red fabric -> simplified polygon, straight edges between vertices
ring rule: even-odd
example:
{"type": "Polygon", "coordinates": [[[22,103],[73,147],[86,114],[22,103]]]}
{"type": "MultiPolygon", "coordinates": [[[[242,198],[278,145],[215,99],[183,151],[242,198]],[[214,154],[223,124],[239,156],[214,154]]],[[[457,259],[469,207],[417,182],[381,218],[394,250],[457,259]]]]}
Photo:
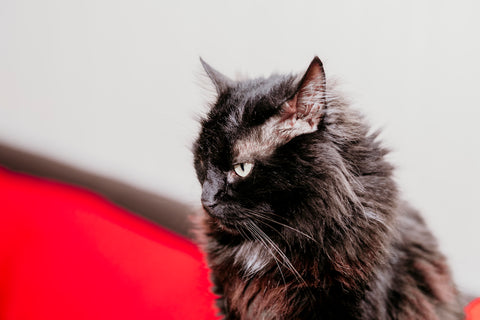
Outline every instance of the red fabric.
{"type": "Polygon", "coordinates": [[[0,319],[7,320],[54,319],[196,319],[215,319],[213,305],[214,296],[209,290],[210,285],[202,254],[193,243],[166,230],[153,225],[115,206],[98,196],[78,188],[10,172],[0,168],[0,319]]]}
{"type": "Polygon", "coordinates": [[[465,320],[480,320],[480,298],[478,298],[474,300],[465,308],[466,316],[467,316],[465,320]]]}

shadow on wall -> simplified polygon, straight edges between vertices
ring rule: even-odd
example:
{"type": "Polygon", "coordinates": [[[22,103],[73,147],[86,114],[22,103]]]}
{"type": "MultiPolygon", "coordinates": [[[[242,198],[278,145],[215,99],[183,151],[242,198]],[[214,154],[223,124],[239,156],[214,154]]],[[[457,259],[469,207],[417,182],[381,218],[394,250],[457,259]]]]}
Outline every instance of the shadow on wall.
{"type": "Polygon", "coordinates": [[[12,170],[58,181],[82,187],[97,193],[105,197],[114,203],[151,221],[182,235],[190,237],[190,232],[192,225],[188,217],[193,212],[192,208],[181,203],[156,194],[135,188],[117,180],[87,172],[51,159],[33,154],[10,146],[0,142],[0,165],[12,170]]]}

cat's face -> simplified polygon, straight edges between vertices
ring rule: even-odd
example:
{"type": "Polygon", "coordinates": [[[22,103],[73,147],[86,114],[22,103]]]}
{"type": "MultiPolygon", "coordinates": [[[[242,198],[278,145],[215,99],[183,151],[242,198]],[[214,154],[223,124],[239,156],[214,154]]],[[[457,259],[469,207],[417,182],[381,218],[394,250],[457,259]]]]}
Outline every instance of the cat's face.
{"type": "Polygon", "coordinates": [[[235,82],[223,76],[202,61],[206,71],[217,88],[218,99],[202,123],[202,129],[194,147],[195,170],[202,187],[202,203],[207,213],[219,221],[222,226],[234,232],[240,228],[243,222],[249,219],[261,219],[278,213],[278,207],[285,206],[298,189],[300,179],[304,178],[297,152],[292,152],[297,137],[317,131],[325,106],[325,78],[323,68],[319,59],[315,58],[301,80],[292,76],[273,76],[269,78],[235,82]]]}

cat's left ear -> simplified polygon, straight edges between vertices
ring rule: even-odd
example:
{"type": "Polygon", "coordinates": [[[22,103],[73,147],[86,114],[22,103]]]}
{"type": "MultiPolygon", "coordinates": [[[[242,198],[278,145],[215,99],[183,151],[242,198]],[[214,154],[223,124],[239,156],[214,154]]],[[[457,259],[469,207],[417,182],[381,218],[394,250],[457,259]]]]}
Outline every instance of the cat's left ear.
{"type": "Polygon", "coordinates": [[[227,89],[233,85],[233,81],[229,78],[213,68],[200,57],[200,61],[205,71],[213,83],[216,89],[217,93],[217,94],[221,94],[227,91],[227,89]]]}
{"type": "Polygon", "coordinates": [[[314,131],[321,120],[326,104],[326,80],[323,65],[320,59],[316,56],[310,64],[306,72],[299,83],[297,91],[292,98],[286,101],[281,111],[283,120],[291,127],[302,127],[301,130],[314,131]]]}

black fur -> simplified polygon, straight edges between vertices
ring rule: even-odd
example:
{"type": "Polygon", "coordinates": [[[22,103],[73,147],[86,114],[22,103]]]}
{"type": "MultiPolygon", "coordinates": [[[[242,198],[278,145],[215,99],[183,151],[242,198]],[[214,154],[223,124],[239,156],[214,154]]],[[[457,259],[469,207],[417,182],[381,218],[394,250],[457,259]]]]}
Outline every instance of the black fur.
{"type": "MultiPolygon", "coordinates": [[[[194,147],[195,169],[203,188],[202,199],[205,210],[202,223],[203,243],[211,269],[220,309],[225,319],[462,319],[462,309],[444,257],[438,250],[436,242],[417,212],[400,199],[396,185],[392,177],[393,168],[385,159],[387,151],[378,141],[376,133],[371,134],[363,118],[326,82],[326,89],[319,79],[317,90],[323,90],[321,114],[314,131],[294,136],[275,146],[271,153],[254,159],[254,167],[250,175],[244,178],[232,178],[236,143],[284,112],[285,102],[292,101],[310,80],[307,72],[303,79],[289,75],[234,82],[202,62],[217,89],[218,99],[202,123],[202,129],[194,147]]],[[[316,77],[324,77],[320,60],[316,57],[309,68],[316,68],[316,77]]],[[[297,114],[295,120],[305,115],[297,114]]]]}

